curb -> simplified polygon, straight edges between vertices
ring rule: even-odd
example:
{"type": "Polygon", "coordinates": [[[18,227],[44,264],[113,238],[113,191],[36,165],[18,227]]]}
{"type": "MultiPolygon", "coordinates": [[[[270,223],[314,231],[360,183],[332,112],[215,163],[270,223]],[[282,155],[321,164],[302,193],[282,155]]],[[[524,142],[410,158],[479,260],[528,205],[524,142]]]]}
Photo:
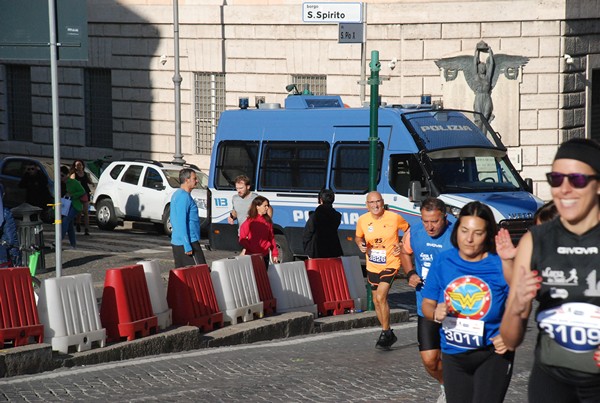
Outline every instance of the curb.
{"type": "MultiPolygon", "coordinates": [[[[157,334],[127,342],[118,342],[105,347],[72,354],[63,354],[52,351],[50,344],[45,343],[28,345],[4,350],[0,350],[0,377],[8,377],[45,372],[60,368],[98,364],[156,355],[207,348],[245,344],[312,334],[379,326],[375,311],[362,312],[314,319],[313,314],[306,312],[290,312],[221,328],[208,333],[201,333],[198,328],[190,326],[182,326],[166,330],[157,334]]],[[[392,309],[390,313],[390,323],[400,323],[409,321],[409,311],[402,309],[392,309]]]]}

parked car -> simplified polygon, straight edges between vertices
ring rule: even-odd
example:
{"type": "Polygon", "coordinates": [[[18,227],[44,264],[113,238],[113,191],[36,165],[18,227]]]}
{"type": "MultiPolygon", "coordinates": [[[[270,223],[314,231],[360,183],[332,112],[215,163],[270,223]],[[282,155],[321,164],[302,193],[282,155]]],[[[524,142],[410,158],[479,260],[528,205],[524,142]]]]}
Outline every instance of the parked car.
{"type": "MultiPolygon", "coordinates": [[[[54,192],[54,165],[52,160],[48,158],[34,158],[22,156],[7,156],[0,159],[0,181],[3,185],[5,189],[4,203],[7,207],[12,208],[26,202],[26,190],[19,185],[27,167],[33,164],[47,180],[49,193],[53,198],[54,192]]],[[[92,182],[90,186],[92,193],[97,183],[98,179],[87,167],[86,170],[92,182]]],[[[42,219],[46,221],[51,221],[53,217],[50,207],[46,207],[42,215],[42,219]]],[[[71,166],[66,163],[61,163],[61,165],[71,166]]]]}
{"type": "Polygon", "coordinates": [[[191,194],[198,207],[200,221],[203,228],[207,226],[207,192],[208,176],[194,165],[169,163],[150,160],[121,160],[111,162],[109,166],[103,171],[96,189],[93,200],[96,210],[96,220],[99,228],[105,230],[112,230],[123,221],[142,221],[155,223],[158,230],[170,236],[172,230],[170,219],[170,203],[173,193],[180,187],[179,172],[182,168],[187,167],[195,170],[198,178],[197,188],[192,190],[191,194]]]}

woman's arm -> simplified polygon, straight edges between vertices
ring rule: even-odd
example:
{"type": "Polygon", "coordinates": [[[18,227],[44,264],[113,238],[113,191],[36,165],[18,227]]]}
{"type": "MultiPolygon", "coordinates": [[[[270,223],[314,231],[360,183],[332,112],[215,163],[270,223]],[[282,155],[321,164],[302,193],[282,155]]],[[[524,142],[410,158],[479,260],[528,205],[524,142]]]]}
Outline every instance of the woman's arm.
{"type": "Polygon", "coordinates": [[[531,233],[527,232],[523,237],[519,243],[514,263],[514,269],[512,277],[511,285],[500,329],[503,341],[507,348],[514,349],[522,343],[525,333],[527,321],[531,312],[532,302],[541,286],[541,278],[537,275],[537,271],[532,271],[530,265],[533,249],[533,242],[531,233]]]}
{"type": "Polygon", "coordinates": [[[422,305],[422,311],[425,318],[429,320],[433,321],[437,323],[441,323],[445,319],[447,315],[447,307],[445,303],[439,303],[433,299],[423,298],[422,305]]]}
{"type": "Polygon", "coordinates": [[[511,239],[509,231],[504,228],[501,228],[495,237],[496,251],[502,262],[502,267],[504,276],[507,283],[510,284],[512,280],[513,265],[517,250],[514,246],[511,239]]]}

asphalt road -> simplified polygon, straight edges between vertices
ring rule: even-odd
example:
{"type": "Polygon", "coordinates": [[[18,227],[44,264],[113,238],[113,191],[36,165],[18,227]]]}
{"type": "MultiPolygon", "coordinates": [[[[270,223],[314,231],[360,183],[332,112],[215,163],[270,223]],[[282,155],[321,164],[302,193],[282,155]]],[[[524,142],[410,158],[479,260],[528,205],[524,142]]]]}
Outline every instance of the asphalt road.
{"type": "MultiPolygon", "coordinates": [[[[70,249],[67,239],[63,241],[61,276],[85,273],[91,273],[97,296],[101,296],[106,269],[116,268],[131,265],[144,260],[156,260],[159,264],[163,276],[167,279],[169,270],[174,268],[172,252],[169,237],[157,233],[152,224],[139,223],[135,224],[127,223],[122,227],[118,227],[112,231],[103,231],[92,225],[90,235],[86,236],[82,232],[77,234],[77,249],[70,249]]],[[[46,272],[36,276],[41,280],[56,276],[56,263],[54,250],[49,247],[54,241],[54,226],[44,224],[44,242],[46,246],[44,250],[46,272]]],[[[234,256],[235,252],[227,251],[213,251],[205,250],[205,256],[209,263],[215,260],[234,256]]],[[[201,242],[207,244],[206,240],[201,242]]]]}
{"type": "MultiPolygon", "coordinates": [[[[416,324],[414,320],[394,327],[399,340],[390,351],[377,350],[373,346],[380,330],[368,328],[238,346],[200,350],[84,367],[66,368],[47,373],[0,380],[0,400],[16,402],[29,401],[49,402],[54,401],[150,401],[171,402],[194,401],[219,402],[357,402],[384,401],[407,402],[435,402],[440,392],[439,386],[427,375],[421,365],[416,344],[416,324]]],[[[513,377],[506,402],[526,402],[525,394],[532,346],[528,343],[518,354],[513,377]]]]}

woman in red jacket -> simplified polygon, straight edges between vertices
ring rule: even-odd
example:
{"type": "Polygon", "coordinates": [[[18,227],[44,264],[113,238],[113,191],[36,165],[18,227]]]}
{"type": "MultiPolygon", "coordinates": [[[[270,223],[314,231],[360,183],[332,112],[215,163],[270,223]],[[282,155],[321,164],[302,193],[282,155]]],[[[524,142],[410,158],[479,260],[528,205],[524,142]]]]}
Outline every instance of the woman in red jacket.
{"type": "Polygon", "coordinates": [[[267,269],[269,264],[269,251],[271,251],[272,259],[273,263],[278,263],[278,251],[275,240],[273,229],[272,220],[268,213],[269,209],[269,200],[262,196],[257,196],[251,203],[248,213],[248,218],[242,225],[240,229],[239,242],[245,250],[244,254],[259,254],[263,256],[267,269]]]}

